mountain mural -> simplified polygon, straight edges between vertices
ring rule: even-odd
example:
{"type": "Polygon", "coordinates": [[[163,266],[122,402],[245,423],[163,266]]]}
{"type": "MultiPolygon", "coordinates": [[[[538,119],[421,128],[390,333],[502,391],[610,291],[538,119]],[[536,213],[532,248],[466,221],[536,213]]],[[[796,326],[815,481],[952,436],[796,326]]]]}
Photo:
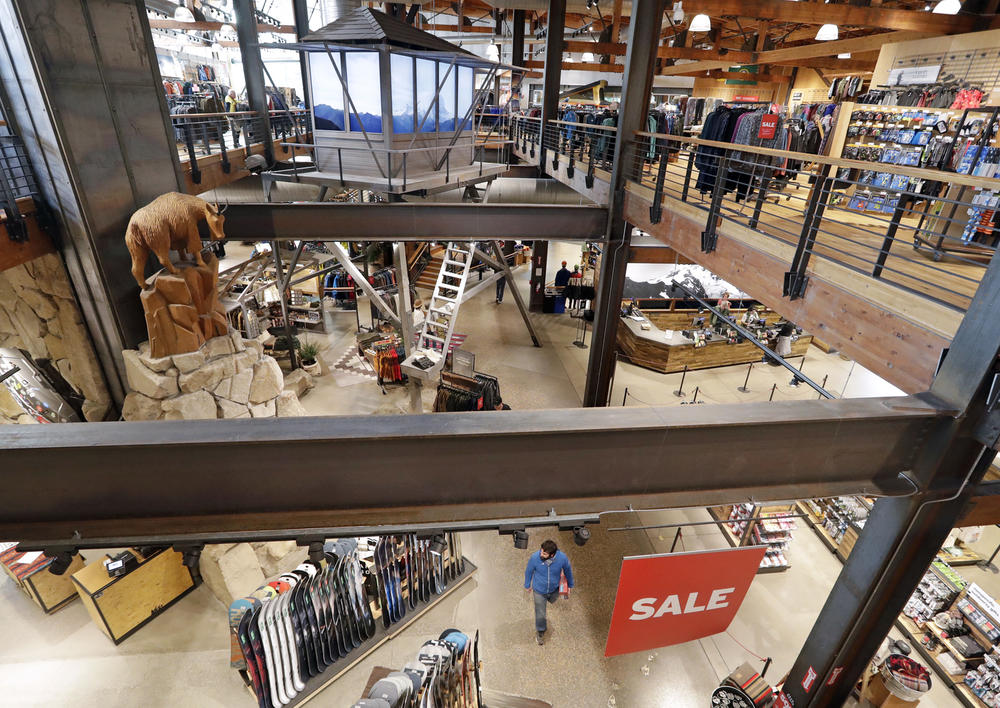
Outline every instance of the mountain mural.
{"type": "Polygon", "coordinates": [[[340,108],[334,108],[326,104],[320,104],[315,106],[313,110],[316,130],[323,130],[340,131],[344,130],[344,111],[340,108]]]}
{"type": "Polygon", "coordinates": [[[751,297],[703,267],[692,264],[683,265],[634,263],[627,266],[623,297],[628,298],[686,298],[685,293],[672,287],[672,281],[676,281],[704,299],[718,299],[727,291],[731,298],[747,298],[751,297]]]}
{"type": "Polygon", "coordinates": [[[360,131],[363,124],[365,132],[372,133],[382,133],[382,118],[381,114],[371,114],[365,112],[358,114],[357,118],[353,113],[349,114],[351,131],[360,131]]]}

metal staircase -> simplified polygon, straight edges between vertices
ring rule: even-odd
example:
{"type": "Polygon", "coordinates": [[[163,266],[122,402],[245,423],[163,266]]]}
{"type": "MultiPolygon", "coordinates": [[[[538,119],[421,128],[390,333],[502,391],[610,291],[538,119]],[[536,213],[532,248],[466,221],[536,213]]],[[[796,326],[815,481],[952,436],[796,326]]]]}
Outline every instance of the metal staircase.
{"type": "Polygon", "coordinates": [[[459,243],[449,242],[447,246],[430,302],[427,315],[419,333],[416,346],[411,354],[401,365],[402,371],[408,375],[429,381],[435,379],[443,367],[447,356],[458,313],[464,294],[476,244],[468,242],[459,243]],[[425,369],[415,365],[413,361],[428,358],[433,365],[425,369]]]}

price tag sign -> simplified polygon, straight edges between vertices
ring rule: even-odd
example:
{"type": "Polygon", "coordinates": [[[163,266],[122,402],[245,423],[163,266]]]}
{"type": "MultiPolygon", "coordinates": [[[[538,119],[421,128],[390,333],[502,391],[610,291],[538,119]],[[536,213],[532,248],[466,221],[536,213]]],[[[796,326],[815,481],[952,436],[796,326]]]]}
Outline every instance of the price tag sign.
{"type": "Polygon", "coordinates": [[[773,139],[775,136],[778,123],[778,116],[775,114],[768,114],[762,115],[760,127],[758,133],[758,138],[763,139],[773,139]]]}

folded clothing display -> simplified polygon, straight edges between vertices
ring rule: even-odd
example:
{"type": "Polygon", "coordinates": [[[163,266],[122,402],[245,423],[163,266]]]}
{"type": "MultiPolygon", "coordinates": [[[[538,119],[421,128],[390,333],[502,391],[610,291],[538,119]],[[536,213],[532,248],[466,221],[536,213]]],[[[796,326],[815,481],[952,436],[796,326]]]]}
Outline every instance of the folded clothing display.
{"type": "Polygon", "coordinates": [[[930,690],[931,684],[931,677],[928,669],[918,662],[901,654],[891,654],[883,663],[880,670],[888,690],[896,697],[911,701],[919,700],[922,694],[930,690]]]}

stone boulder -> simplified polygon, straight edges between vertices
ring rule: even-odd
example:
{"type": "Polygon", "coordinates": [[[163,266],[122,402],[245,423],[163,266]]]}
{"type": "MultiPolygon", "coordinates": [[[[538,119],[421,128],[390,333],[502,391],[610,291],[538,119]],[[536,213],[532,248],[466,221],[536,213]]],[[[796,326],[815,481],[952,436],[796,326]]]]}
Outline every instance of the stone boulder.
{"type": "Polygon", "coordinates": [[[252,382],[249,397],[250,402],[256,404],[268,401],[279,395],[283,388],[283,375],[279,365],[272,357],[265,357],[254,364],[252,382]]]}
{"type": "Polygon", "coordinates": [[[216,597],[227,607],[236,599],[248,595],[265,582],[265,577],[253,547],[247,543],[234,544],[206,545],[201,554],[199,566],[203,580],[216,597]]]}
{"type": "Polygon", "coordinates": [[[307,416],[308,414],[293,391],[284,391],[279,394],[276,403],[276,414],[278,418],[307,416]]]}
{"type": "Polygon", "coordinates": [[[302,369],[297,369],[284,376],[284,390],[294,392],[300,398],[308,391],[314,387],[313,377],[302,369]]]}
{"type": "Polygon", "coordinates": [[[167,399],[162,402],[162,407],[166,420],[182,420],[213,419],[217,418],[217,413],[215,400],[211,394],[206,391],[199,391],[194,393],[186,394],[167,399]]]}
{"type": "Polygon", "coordinates": [[[148,368],[142,361],[138,352],[134,350],[124,350],[123,355],[128,383],[132,390],[152,398],[161,399],[176,395],[179,391],[177,376],[169,373],[158,373],[148,368]]]}
{"type": "Polygon", "coordinates": [[[265,577],[270,578],[292,570],[305,560],[307,556],[307,549],[298,545],[293,541],[277,541],[275,542],[256,542],[251,544],[265,577]]]}

